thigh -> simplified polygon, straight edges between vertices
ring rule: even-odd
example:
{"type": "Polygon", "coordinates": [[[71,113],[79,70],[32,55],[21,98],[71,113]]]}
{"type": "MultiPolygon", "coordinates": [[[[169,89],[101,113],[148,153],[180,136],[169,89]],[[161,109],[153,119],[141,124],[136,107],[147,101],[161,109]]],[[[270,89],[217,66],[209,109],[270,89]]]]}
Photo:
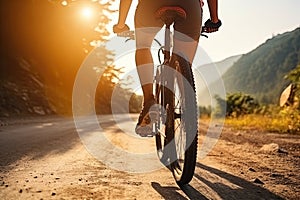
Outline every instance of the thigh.
{"type": "Polygon", "coordinates": [[[157,9],[161,7],[163,1],[159,0],[140,0],[138,4],[136,9],[135,16],[135,28],[155,27],[161,27],[163,26],[163,22],[155,17],[155,13],[157,10],[157,9]]]}
{"type": "Polygon", "coordinates": [[[162,28],[156,27],[145,27],[143,28],[136,28],[135,31],[136,49],[152,48],[151,47],[152,43],[156,35],[160,30],[162,28]]]}
{"type": "Polygon", "coordinates": [[[187,15],[185,20],[180,20],[176,21],[174,25],[174,29],[181,34],[178,34],[174,36],[179,38],[178,39],[190,41],[190,39],[198,41],[200,36],[202,23],[202,11],[201,2],[198,0],[187,0],[185,1],[179,1],[181,2],[179,6],[180,6],[186,10],[187,15]],[[182,33],[183,34],[189,37],[182,37],[182,33]]]}
{"type": "Polygon", "coordinates": [[[187,14],[187,16],[185,20],[176,21],[174,25],[175,32],[174,37],[174,46],[173,51],[176,53],[183,53],[191,64],[192,62],[197,49],[199,38],[201,33],[202,19],[202,11],[201,2],[198,0],[187,0],[181,5],[180,6],[184,8],[187,14]]]}
{"type": "Polygon", "coordinates": [[[163,25],[162,21],[156,19],[154,14],[155,12],[160,6],[158,2],[161,2],[155,0],[151,1],[145,0],[141,0],[143,1],[140,1],[136,9],[135,16],[135,27],[136,43],[137,49],[144,48],[150,48],[154,38],[163,25]]]}
{"type": "Polygon", "coordinates": [[[136,38],[137,48],[150,48],[154,38],[157,33],[161,28],[164,24],[160,19],[156,19],[154,14],[160,7],[165,6],[180,6],[186,10],[187,14],[187,18],[183,21],[179,21],[174,24],[174,28],[176,31],[175,35],[174,48],[179,50],[183,49],[188,52],[183,52],[191,59],[192,59],[197,47],[198,41],[199,40],[202,21],[202,9],[199,0],[184,0],[186,1],[178,0],[142,0],[138,5],[135,14],[135,18],[136,38]]]}

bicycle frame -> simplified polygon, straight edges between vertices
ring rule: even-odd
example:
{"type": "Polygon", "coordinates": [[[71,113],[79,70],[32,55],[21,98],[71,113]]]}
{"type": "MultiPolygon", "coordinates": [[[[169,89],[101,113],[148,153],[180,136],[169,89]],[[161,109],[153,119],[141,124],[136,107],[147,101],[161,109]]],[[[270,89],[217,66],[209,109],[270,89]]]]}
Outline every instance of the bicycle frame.
{"type": "Polygon", "coordinates": [[[170,62],[171,46],[171,35],[170,26],[171,25],[167,24],[165,30],[165,43],[164,58],[164,64],[168,64],[170,62]]]}

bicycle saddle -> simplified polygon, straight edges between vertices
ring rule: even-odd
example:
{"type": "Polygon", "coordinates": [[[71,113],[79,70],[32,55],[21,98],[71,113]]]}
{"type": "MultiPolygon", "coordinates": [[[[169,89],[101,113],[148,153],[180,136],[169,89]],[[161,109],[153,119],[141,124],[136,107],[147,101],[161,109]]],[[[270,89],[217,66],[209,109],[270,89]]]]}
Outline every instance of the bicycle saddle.
{"type": "Polygon", "coordinates": [[[187,15],[185,10],[181,7],[177,6],[164,6],[160,8],[155,12],[155,17],[161,19],[165,24],[170,25],[174,22],[179,19],[186,19],[186,15],[187,15]]]}

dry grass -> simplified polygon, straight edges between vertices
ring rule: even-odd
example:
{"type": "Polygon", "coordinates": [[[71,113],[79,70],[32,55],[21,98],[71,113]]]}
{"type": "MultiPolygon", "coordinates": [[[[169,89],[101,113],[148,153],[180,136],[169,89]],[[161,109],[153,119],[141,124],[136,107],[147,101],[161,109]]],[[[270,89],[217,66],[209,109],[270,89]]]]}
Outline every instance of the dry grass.
{"type": "Polygon", "coordinates": [[[250,130],[254,129],[262,131],[274,132],[283,133],[300,133],[300,116],[298,115],[292,115],[289,113],[278,113],[280,114],[270,115],[258,115],[260,114],[247,115],[237,118],[227,118],[225,122],[228,126],[229,125],[234,128],[240,130],[250,130]]]}

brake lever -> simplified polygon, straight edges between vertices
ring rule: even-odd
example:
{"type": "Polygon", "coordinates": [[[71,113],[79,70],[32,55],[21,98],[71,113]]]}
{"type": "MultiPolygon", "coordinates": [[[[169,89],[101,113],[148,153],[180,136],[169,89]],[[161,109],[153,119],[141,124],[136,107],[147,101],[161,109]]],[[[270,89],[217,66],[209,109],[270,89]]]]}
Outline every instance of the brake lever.
{"type": "Polygon", "coordinates": [[[202,28],[200,36],[202,36],[208,38],[208,35],[207,35],[203,33],[208,33],[206,31],[206,27],[205,26],[203,27],[202,28]]]}
{"type": "Polygon", "coordinates": [[[201,33],[200,35],[207,38],[209,37],[205,34],[201,33]]]}
{"type": "Polygon", "coordinates": [[[117,33],[118,38],[119,37],[124,37],[129,39],[126,39],[126,42],[130,40],[134,40],[135,38],[134,31],[123,31],[125,32],[117,33]]]}

